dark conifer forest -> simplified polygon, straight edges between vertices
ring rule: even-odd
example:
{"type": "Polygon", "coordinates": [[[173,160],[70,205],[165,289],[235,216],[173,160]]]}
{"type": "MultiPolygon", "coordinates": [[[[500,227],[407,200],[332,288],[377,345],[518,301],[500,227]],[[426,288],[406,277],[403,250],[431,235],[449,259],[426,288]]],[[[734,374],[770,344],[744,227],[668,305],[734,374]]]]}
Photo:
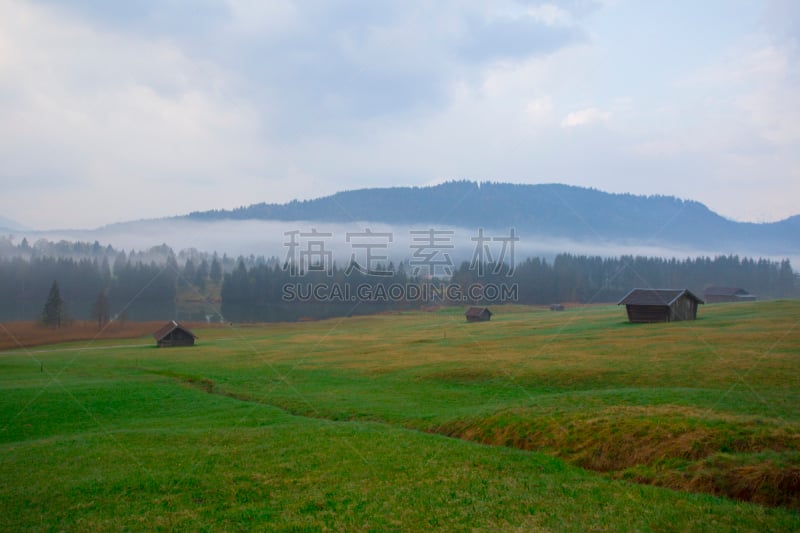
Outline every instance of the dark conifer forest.
{"type": "Polygon", "coordinates": [[[699,257],[685,259],[629,256],[609,257],[560,254],[551,259],[530,256],[515,265],[467,262],[455,265],[451,275],[432,277],[416,271],[406,262],[375,265],[371,271],[354,264],[302,269],[277,259],[251,256],[235,258],[191,250],[176,253],[164,244],[145,251],[121,251],[98,243],[38,242],[32,246],[26,241],[16,244],[6,240],[0,266],[0,320],[40,320],[53,284],[57,283],[64,318],[98,321],[100,327],[107,320],[158,320],[162,319],[223,320],[239,322],[287,321],[449,305],[487,305],[503,303],[546,305],[557,303],[615,303],[633,287],[688,288],[701,297],[708,286],[740,287],[761,299],[798,297],[798,280],[788,259],[779,261],[735,256],[699,257]]]}

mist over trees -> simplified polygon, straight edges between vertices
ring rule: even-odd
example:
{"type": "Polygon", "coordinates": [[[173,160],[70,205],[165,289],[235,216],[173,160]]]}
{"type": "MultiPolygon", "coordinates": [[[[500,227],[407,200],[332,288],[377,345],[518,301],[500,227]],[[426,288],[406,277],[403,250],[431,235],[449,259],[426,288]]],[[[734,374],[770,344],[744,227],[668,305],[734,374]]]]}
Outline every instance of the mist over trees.
{"type": "Polygon", "coordinates": [[[354,264],[303,269],[262,255],[234,258],[188,249],[175,254],[166,244],[143,251],[121,251],[98,243],[38,242],[31,246],[26,240],[14,246],[5,239],[0,264],[0,320],[42,320],[54,325],[67,316],[74,319],[97,321],[99,329],[111,320],[222,319],[240,322],[263,321],[286,321],[419,308],[434,305],[466,305],[510,302],[531,304],[616,302],[633,287],[688,288],[702,297],[703,288],[714,286],[742,287],[761,299],[799,296],[797,276],[788,260],[777,261],[734,256],[701,257],[684,259],[628,256],[612,257],[560,254],[551,259],[530,257],[515,265],[467,262],[453,266],[451,275],[433,277],[417,270],[407,261],[374,265],[371,271],[354,264]],[[57,299],[52,294],[54,284],[58,289],[57,299]]]}
{"type": "Polygon", "coordinates": [[[124,312],[128,318],[135,320],[170,318],[174,315],[176,271],[164,267],[173,251],[164,245],[147,251],[127,253],[97,244],[39,241],[33,247],[23,240],[16,248],[19,254],[10,254],[7,240],[3,257],[0,261],[0,320],[37,320],[52,284],[56,279],[64,313],[75,319],[95,319],[101,325],[116,315],[124,312]]]}

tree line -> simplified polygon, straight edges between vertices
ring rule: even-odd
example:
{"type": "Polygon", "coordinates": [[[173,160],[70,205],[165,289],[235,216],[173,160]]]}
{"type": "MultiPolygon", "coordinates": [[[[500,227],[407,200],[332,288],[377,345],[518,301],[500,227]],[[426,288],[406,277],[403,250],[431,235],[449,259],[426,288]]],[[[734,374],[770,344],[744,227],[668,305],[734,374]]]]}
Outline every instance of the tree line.
{"type": "Polygon", "coordinates": [[[433,305],[485,305],[508,302],[532,304],[617,302],[633,287],[688,288],[702,297],[703,290],[710,286],[741,287],[762,299],[799,296],[798,281],[789,260],[778,261],[727,256],[678,259],[626,256],[611,258],[560,253],[551,260],[534,256],[516,265],[462,263],[448,276],[433,278],[418,273],[406,262],[378,266],[370,272],[356,264],[304,271],[275,259],[250,256],[236,259],[190,250],[175,254],[166,244],[143,252],[126,252],[96,245],[62,243],[31,246],[24,242],[11,248],[26,253],[0,257],[0,320],[48,320],[62,323],[70,319],[97,320],[99,326],[111,319],[131,320],[198,319],[197,315],[188,316],[180,301],[188,295],[201,299],[217,290],[213,306],[227,320],[241,322],[286,321],[417,308],[433,305]],[[43,254],[57,249],[62,255],[58,257],[43,254]]]}
{"type": "Polygon", "coordinates": [[[234,263],[230,258],[187,251],[177,255],[165,244],[148,250],[127,252],[98,244],[38,241],[33,247],[25,240],[16,246],[5,238],[0,240],[0,321],[21,320],[41,320],[52,325],[63,325],[73,319],[86,320],[97,320],[100,326],[113,318],[121,320],[155,320],[175,318],[178,291],[187,285],[203,287],[208,283],[221,283],[224,263],[234,263]]]}
{"type": "Polygon", "coordinates": [[[500,303],[517,303],[535,305],[569,302],[584,303],[617,302],[632,288],[688,288],[702,298],[703,290],[710,286],[741,287],[763,299],[799,296],[798,281],[789,260],[777,261],[729,256],[689,258],[685,260],[628,256],[613,258],[559,253],[552,262],[542,258],[530,258],[512,268],[505,264],[476,264],[464,261],[449,278],[433,278],[412,275],[412,270],[404,264],[377,268],[378,273],[365,272],[350,265],[344,269],[333,266],[330,270],[299,272],[276,262],[254,265],[248,269],[243,261],[231,272],[225,275],[222,290],[222,313],[228,319],[238,321],[265,321],[365,314],[394,309],[407,309],[430,305],[484,305],[500,303]]]}
{"type": "Polygon", "coordinates": [[[735,287],[742,288],[762,299],[798,297],[798,281],[789,260],[775,261],[764,259],[741,258],[737,256],[700,257],[683,259],[636,256],[624,256],[612,258],[566,254],[558,254],[551,263],[541,258],[529,258],[517,266],[509,276],[507,266],[497,273],[497,269],[489,269],[493,274],[481,277],[476,275],[476,270],[465,262],[453,278],[462,284],[476,283],[485,278],[495,283],[508,282],[519,284],[518,302],[525,304],[543,304],[567,302],[591,303],[619,301],[631,288],[687,288],[702,298],[703,290],[712,286],[735,287]]]}
{"type": "Polygon", "coordinates": [[[171,318],[174,309],[176,278],[172,270],[156,264],[132,263],[116,261],[113,273],[106,260],[46,258],[0,260],[0,319],[4,321],[13,320],[39,320],[44,302],[52,300],[53,284],[57,286],[60,301],[60,322],[76,319],[98,319],[102,322],[104,316],[135,320],[171,318]]]}

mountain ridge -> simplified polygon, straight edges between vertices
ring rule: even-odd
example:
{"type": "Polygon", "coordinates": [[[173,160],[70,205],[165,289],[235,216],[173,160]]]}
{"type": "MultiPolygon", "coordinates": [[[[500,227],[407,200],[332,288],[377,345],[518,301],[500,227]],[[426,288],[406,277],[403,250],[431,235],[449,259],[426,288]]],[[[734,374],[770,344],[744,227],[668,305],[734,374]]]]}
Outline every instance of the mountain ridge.
{"type": "Polygon", "coordinates": [[[0,215],[0,230],[7,231],[24,231],[29,230],[25,226],[16,221],[6,217],[0,215]]]}
{"type": "Polygon", "coordinates": [[[514,228],[529,235],[585,240],[657,244],[677,244],[701,247],[740,247],[782,253],[800,251],[800,214],[771,223],[738,222],[722,217],[700,202],[661,195],[641,196],[628,193],[608,193],[596,189],[554,183],[544,184],[518,184],[461,180],[423,187],[391,187],[348,190],[310,200],[295,200],[282,204],[262,202],[229,210],[196,211],[178,218],[197,220],[254,220],[344,222],[366,222],[390,224],[423,224],[495,229],[514,228]]]}

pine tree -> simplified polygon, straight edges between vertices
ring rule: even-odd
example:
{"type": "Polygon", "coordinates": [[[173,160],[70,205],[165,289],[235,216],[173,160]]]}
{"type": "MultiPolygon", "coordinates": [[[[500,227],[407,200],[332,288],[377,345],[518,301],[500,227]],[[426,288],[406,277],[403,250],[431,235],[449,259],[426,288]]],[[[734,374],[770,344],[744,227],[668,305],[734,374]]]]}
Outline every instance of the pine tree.
{"type": "Polygon", "coordinates": [[[795,296],[795,275],[790,263],[789,259],[783,259],[780,264],[778,274],[777,289],[779,297],[785,298],[795,296]]]}
{"type": "Polygon", "coordinates": [[[208,263],[204,258],[200,263],[196,270],[195,276],[193,282],[196,287],[201,291],[205,290],[207,280],[209,276],[209,268],[208,263]]]}
{"type": "Polygon", "coordinates": [[[214,254],[210,268],[209,276],[212,281],[216,284],[220,283],[223,278],[223,270],[217,257],[216,254],[214,254]]]}
{"type": "Polygon", "coordinates": [[[64,307],[64,303],[61,297],[57,281],[54,280],[51,287],[47,300],[43,309],[41,319],[44,324],[51,327],[60,327],[65,318],[64,307]]]}
{"type": "Polygon", "coordinates": [[[181,285],[188,286],[192,284],[196,275],[196,268],[192,259],[188,258],[185,263],[182,276],[178,278],[181,285]]]}

